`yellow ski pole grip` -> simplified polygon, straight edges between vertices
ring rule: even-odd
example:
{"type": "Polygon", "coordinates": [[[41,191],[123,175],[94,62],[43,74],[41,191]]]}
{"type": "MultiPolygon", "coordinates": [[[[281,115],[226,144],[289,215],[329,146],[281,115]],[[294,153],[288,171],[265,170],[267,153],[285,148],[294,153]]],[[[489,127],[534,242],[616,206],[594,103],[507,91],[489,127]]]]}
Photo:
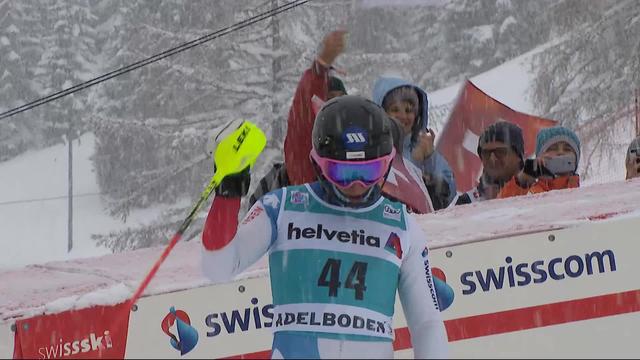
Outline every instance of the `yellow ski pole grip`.
{"type": "Polygon", "coordinates": [[[220,141],[215,151],[214,158],[216,166],[216,170],[211,183],[215,189],[226,176],[243,171],[247,166],[252,167],[263,150],[266,145],[266,137],[260,128],[251,122],[244,120],[242,124],[232,133],[220,141]]]}

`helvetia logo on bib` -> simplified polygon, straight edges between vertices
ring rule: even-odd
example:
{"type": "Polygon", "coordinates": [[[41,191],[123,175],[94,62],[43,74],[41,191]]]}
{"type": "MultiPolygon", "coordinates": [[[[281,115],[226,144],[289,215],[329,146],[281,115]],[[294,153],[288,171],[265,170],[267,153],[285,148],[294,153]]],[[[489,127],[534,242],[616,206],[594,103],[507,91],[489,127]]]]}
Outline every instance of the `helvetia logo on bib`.
{"type": "Polygon", "coordinates": [[[395,254],[398,259],[402,259],[403,252],[400,239],[398,235],[396,233],[392,232],[389,236],[385,246],[385,250],[389,251],[390,253],[395,254]]]}
{"type": "Polygon", "coordinates": [[[305,227],[301,228],[296,226],[293,222],[289,222],[287,230],[287,240],[294,240],[307,239],[337,241],[343,243],[349,243],[359,245],[364,245],[372,247],[380,248],[380,238],[375,236],[368,235],[363,229],[347,231],[340,231],[325,227],[323,224],[318,224],[314,227],[305,227]]]}

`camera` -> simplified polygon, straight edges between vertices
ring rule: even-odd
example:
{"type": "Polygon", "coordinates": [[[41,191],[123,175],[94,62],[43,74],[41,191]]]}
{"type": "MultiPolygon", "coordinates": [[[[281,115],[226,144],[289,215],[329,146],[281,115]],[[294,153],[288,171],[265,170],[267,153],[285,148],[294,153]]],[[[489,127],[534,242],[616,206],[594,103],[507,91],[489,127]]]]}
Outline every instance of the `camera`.
{"type": "Polygon", "coordinates": [[[552,176],[554,175],[545,167],[541,165],[534,159],[525,159],[524,165],[523,172],[528,175],[532,177],[537,178],[543,175],[552,176]]]}
{"type": "Polygon", "coordinates": [[[544,165],[539,164],[535,159],[526,159],[523,170],[525,174],[537,178],[541,176],[550,176],[552,177],[558,174],[568,173],[572,173],[576,170],[575,157],[571,155],[562,155],[560,156],[550,157],[544,161],[544,165]]]}
{"type": "Polygon", "coordinates": [[[550,159],[545,160],[544,165],[552,174],[572,173],[576,170],[575,157],[572,155],[562,155],[549,158],[550,159]]]}

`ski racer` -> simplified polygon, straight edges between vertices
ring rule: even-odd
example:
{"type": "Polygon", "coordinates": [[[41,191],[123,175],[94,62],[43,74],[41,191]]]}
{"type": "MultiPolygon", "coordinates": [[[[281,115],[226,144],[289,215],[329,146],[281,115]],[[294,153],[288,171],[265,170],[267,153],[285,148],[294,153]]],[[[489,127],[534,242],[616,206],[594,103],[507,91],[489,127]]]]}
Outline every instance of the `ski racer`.
{"type": "Polygon", "coordinates": [[[415,358],[441,358],[447,356],[447,337],[440,314],[429,261],[425,235],[403,204],[389,200],[381,194],[394,154],[390,120],[379,106],[361,97],[347,95],[330,100],[319,113],[313,127],[311,157],[318,181],[301,185],[285,187],[266,194],[255,203],[238,226],[238,214],[241,198],[248,192],[249,170],[225,178],[218,189],[204,227],[202,264],[204,273],[214,281],[228,280],[268,253],[274,308],[272,326],[273,333],[272,358],[392,358],[394,333],[392,323],[396,291],[400,297],[410,331],[415,358]]]}

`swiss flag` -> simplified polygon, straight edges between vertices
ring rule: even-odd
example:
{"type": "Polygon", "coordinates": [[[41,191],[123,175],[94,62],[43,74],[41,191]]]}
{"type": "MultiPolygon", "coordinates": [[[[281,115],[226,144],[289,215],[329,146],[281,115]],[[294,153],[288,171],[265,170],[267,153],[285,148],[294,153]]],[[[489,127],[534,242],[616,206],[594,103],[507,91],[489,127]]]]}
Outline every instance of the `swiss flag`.
{"type": "Polygon", "coordinates": [[[396,151],[387,180],[384,185],[382,191],[385,195],[401,202],[410,208],[414,212],[421,214],[433,212],[433,207],[428,192],[420,175],[421,171],[412,164],[396,151]]]}
{"type": "Polygon", "coordinates": [[[482,170],[482,164],[477,154],[477,148],[479,137],[487,126],[499,121],[507,121],[522,127],[525,145],[525,157],[529,156],[535,152],[535,147],[537,134],[540,129],[555,126],[556,121],[521,113],[510,108],[489,96],[474,85],[471,81],[467,81],[459,95],[447,123],[444,128],[436,148],[446,158],[454,173],[458,192],[466,192],[475,187],[482,170]]]}

